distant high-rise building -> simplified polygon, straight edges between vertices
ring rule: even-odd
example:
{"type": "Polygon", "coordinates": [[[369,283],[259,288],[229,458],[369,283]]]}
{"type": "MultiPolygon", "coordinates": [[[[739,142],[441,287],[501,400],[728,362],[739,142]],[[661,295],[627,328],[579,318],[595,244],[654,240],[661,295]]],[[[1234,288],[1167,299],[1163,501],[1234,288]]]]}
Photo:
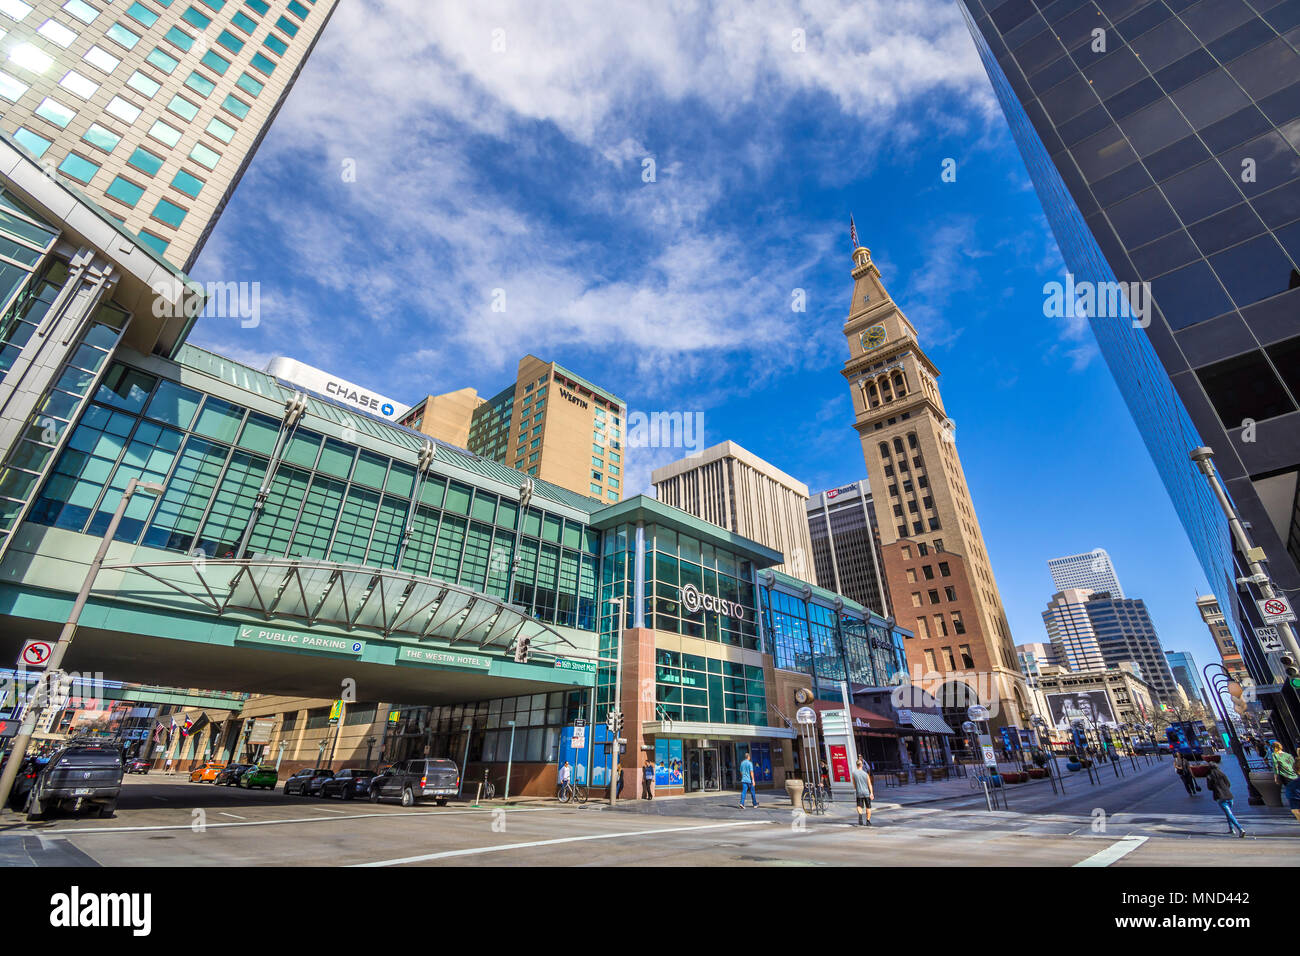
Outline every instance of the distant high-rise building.
{"type": "Polygon", "coordinates": [[[1097,592],[1088,598],[1085,606],[1106,666],[1115,667],[1124,662],[1133,662],[1139,666],[1144,680],[1151,684],[1163,698],[1169,701],[1177,700],[1174,678],[1154,625],[1143,600],[1115,597],[1105,592],[1097,592]]]}
{"type": "Polygon", "coordinates": [[[241,4],[204,0],[200,4],[120,1],[105,8],[104,0],[8,0],[0,4],[0,24],[7,58],[0,66],[0,96],[6,101],[0,126],[44,165],[76,185],[143,244],[189,271],[331,16],[338,0],[253,0],[241,4]]]}
{"type": "Polygon", "coordinates": [[[626,409],[624,401],[559,365],[528,354],[519,362],[516,381],[485,401],[473,387],[426,398],[417,404],[403,417],[401,424],[577,493],[609,502],[623,498],[625,471],[624,444],[626,409]]]}
{"type": "Polygon", "coordinates": [[[816,580],[806,508],[809,496],[807,486],[735,443],[727,441],[651,472],[658,500],[783,553],[786,561],[775,568],[807,582],[816,580]]]}
{"type": "Polygon", "coordinates": [[[1198,611],[1210,632],[1220,655],[1224,667],[1235,680],[1240,681],[1248,678],[1248,672],[1243,659],[1241,651],[1230,629],[1217,599],[1214,595],[1205,595],[1197,598],[1196,603],[1198,611]]]}
{"type": "Polygon", "coordinates": [[[1300,60],[1294,3],[1172,0],[961,0],[960,6],[1069,270],[1050,294],[1061,315],[1086,316],[1211,586],[1223,599],[1228,625],[1256,659],[1253,626],[1264,623],[1253,601],[1236,591],[1237,571],[1226,517],[1188,452],[1209,445],[1230,497],[1265,555],[1274,585],[1295,595],[1300,589],[1300,220],[1300,60]]]}
{"type": "Polygon", "coordinates": [[[1166,651],[1166,657],[1175,680],[1184,690],[1190,702],[1209,707],[1209,698],[1205,692],[1204,685],[1192,654],[1186,651],[1166,651]]]}
{"type": "Polygon", "coordinates": [[[861,442],[878,525],[888,589],[897,620],[916,637],[907,643],[911,673],[955,674],[943,687],[966,696],[965,704],[975,689],[958,675],[977,673],[988,688],[979,702],[996,709],[996,721],[1019,726],[1032,708],[974,506],[937,381],[939,370],[920,346],[917,331],[890,296],[867,248],[853,250],[853,290],[844,329],[850,356],[841,370],[851,390],[855,418],[853,425],[861,442]]]}
{"type": "Polygon", "coordinates": [[[1047,562],[1054,584],[1058,590],[1079,588],[1094,592],[1104,591],[1121,598],[1124,594],[1109,555],[1104,549],[1099,548],[1087,553],[1051,559],[1047,562]]]}
{"type": "Polygon", "coordinates": [[[1093,592],[1078,588],[1066,588],[1053,596],[1042,616],[1057,661],[1070,670],[1092,670],[1105,667],[1106,662],[1088,611],[1088,601],[1093,592]]]}
{"type": "Polygon", "coordinates": [[[1040,675],[1045,669],[1060,666],[1056,648],[1050,643],[1038,642],[1016,645],[1017,658],[1022,671],[1032,684],[1034,679],[1040,675]]]}
{"type": "Polygon", "coordinates": [[[807,517],[817,584],[858,602],[884,616],[889,616],[889,598],[884,576],[871,492],[866,481],[856,481],[815,495],[807,501],[807,517]]]}

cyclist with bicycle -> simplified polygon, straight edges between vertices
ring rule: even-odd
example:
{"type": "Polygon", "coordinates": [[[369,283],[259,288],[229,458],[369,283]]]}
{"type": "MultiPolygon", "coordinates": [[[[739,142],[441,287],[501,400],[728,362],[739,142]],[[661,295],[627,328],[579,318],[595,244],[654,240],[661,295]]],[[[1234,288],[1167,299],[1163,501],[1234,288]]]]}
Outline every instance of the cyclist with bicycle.
{"type": "Polygon", "coordinates": [[[565,791],[571,783],[572,769],[567,759],[562,764],[558,772],[557,793],[557,799],[565,801],[565,791]]]}

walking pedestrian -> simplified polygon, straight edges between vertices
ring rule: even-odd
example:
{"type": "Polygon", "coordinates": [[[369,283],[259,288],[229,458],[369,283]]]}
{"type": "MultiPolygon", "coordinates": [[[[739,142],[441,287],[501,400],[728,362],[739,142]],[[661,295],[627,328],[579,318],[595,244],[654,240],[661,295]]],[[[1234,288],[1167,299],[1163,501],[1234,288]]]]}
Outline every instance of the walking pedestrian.
{"type": "Polygon", "coordinates": [[[858,826],[872,827],[871,818],[871,803],[874,796],[873,782],[870,774],[864,763],[863,759],[859,754],[853,774],[853,781],[857,800],[858,826]]]}
{"type": "Polygon", "coordinates": [[[754,767],[750,757],[750,753],[746,751],[740,766],[742,790],[740,800],[740,807],[745,808],[745,798],[747,792],[750,796],[754,809],[758,806],[754,784],[754,767]]]}
{"type": "Polygon", "coordinates": [[[653,786],[655,778],[655,766],[651,759],[647,756],[643,770],[643,781],[642,798],[648,800],[653,800],[653,786]]]}
{"type": "Polygon", "coordinates": [[[171,757],[168,757],[166,761],[165,768],[165,775],[173,775],[173,761],[171,757]]]}
{"type": "Polygon", "coordinates": [[[1217,764],[1211,764],[1207,778],[1207,784],[1215,801],[1220,807],[1227,818],[1229,836],[1233,833],[1235,828],[1239,837],[1244,838],[1246,833],[1233,812],[1233,798],[1228,777],[1217,764]]]}
{"type": "Polygon", "coordinates": [[[1272,743],[1272,752],[1269,759],[1275,774],[1275,781],[1281,786],[1283,794],[1293,815],[1300,821],[1300,778],[1297,774],[1295,760],[1293,756],[1285,751],[1279,741],[1275,740],[1272,743]]]}
{"type": "Polygon", "coordinates": [[[1181,751],[1175,754],[1174,763],[1174,769],[1182,781],[1189,795],[1195,795],[1200,789],[1196,783],[1187,760],[1181,751]]]}

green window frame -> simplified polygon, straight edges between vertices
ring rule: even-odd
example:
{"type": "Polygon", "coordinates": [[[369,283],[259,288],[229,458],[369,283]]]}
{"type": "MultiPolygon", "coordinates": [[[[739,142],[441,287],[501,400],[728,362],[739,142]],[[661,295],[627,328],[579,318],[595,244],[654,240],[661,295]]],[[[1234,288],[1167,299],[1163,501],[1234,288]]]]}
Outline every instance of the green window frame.
{"type": "Polygon", "coordinates": [[[191,5],[182,15],[181,19],[200,30],[204,30],[211,24],[212,19],[191,5]]]}
{"type": "Polygon", "coordinates": [[[169,185],[192,198],[197,198],[206,183],[182,169],[178,171],[169,185]]]}
{"type": "Polygon", "coordinates": [[[133,3],[126,9],[126,15],[137,21],[147,28],[152,27],[157,21],[159,15],[146,7],[138,1],[133,3]]]}
{"type": "Polygon", "coordinates": [[[209,514],[193,546],[214,558],[238,557],[236,551],[245,529],[252,518],[256,497],[266,473],[269,461],[265,458],[236,450],[233,455],[214,497],[209,514]]]}
{"type": "Polygon", "coordinates": [[[160,199],[152,212],[153,217],[162,221],[174,228],[178,228],[183,222],[189,211],[165,199],[160,199]]]}
{"type": "Polygon", "coordinates": [[[276,67],[275,63],[262,54],[258,53],[253,55],[250,61],[252,67],[269,76],[273,74],[276,67]]]}
{"type": "Polygon", "coordinates": [[[164,160],[160,157],[142,147],[138,147],[127,160],[127,164],[151,176],[155,175],[163,165],[164,160]]]}
{"type": "MultiPolygon", "coordinates": [[[[146,61],[169,75],[174,71],[179,64],[179,60],[166,52],[159,47],[155,47],[146,57],[146,61]]],[[[168,33],[168,37],[173,32],[177,33],[189,40],[187,35],[173,27],[168,33]]]]}
{"type": "Polygon", "coordinates": [[[226,97],[222,104],[222,108],[241,119],[246,118],[251,108],[250,106],[231,94],[226,97]]]}
{"type": "Polygon", "coordinates": [[[259,96],[264,88],[264,84],[251,76],[247,72],[243,72],[235,84],[255,97],[259,96]]]}
{"type": "Polygon", "coordinates": [[[223,30],[217,37],[217,42],[224,47],[234,53],[238,54],[246,43],[227,30],[223,30]]]}
{"type": "Polygon", "coordinates": [[[220,75],[224,75],[228,70],[231,64],[230,61],[221,56],[212,50],[208,50],[200,60],[201,64],[207,67],[220,75]]]}
{"type": "Polygon", "coordinates": [[[115,23],[105,31],[105,36],[121,46],[129,50],[135,48],[141,37],[120,23],[115,23]]]}
{"type": "Polygon", "coordinates": [[[196,39],[174,25],[164,35],[164,40],[189,53],[196,39]]]}
{"type": "Polygon", "coordinates": [[[58,168],[60,172],[84,184],[88,184],[102,166],[77,154],[70,152],[58,168]]]}
{"type": "Polygon", "coordinates": [[[121,140],[120,136],[112,131],[93,122],[83,135],[82,140],[100,149],[106,153],[112,153],[121,140]]]}
{"type": "Polygon", "coordinates": [[[215,89],[215,83],[202,74],[194,70],[185,81],[185,86],[199,93],[205,97],[209,96],[215,89]]]}
{"type": "Polygon", "coordinates": [[[107,195],[131,207],[135,207],[145,192],[145,188],[119,175],[112,182],[105,191],[107,195]]]}

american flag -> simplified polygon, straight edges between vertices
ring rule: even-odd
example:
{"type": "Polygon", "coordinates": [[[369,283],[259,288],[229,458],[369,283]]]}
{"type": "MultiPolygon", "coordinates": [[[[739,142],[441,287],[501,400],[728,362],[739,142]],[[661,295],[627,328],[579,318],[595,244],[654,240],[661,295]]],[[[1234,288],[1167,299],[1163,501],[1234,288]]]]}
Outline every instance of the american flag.
{"type": "Polygon", "coordinates": [[[858,248],[859,243],[853,216],[851,214],[850,221],[850,232],[851,242],[854,249],[858,248]]]}

